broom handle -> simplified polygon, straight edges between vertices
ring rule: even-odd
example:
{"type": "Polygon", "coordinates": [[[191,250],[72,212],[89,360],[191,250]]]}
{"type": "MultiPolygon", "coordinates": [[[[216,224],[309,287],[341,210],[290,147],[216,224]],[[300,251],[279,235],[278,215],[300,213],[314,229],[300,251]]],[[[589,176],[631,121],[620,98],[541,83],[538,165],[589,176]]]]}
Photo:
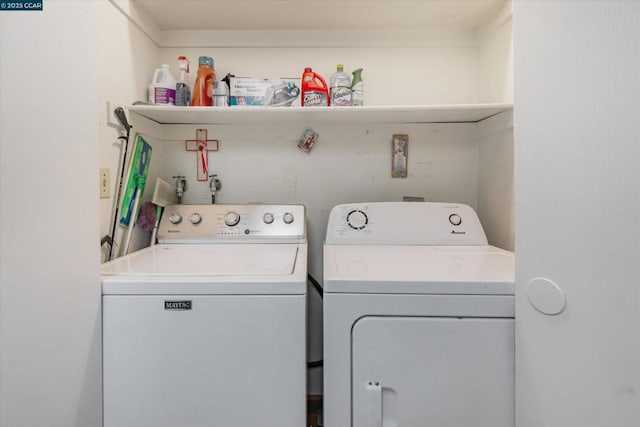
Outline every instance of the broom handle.
{"type": "Polygon", "coordinates": [[[156,219],[154,227],[152,231],[150,245],[155,245],[156,243],[157,234],[159,226],[160,219],[162,211],[162,207],[160,206],[156,206],[156,219]]]}
{"type": "Polygon", "coordinates": [[[140,190],[136,188],[135,198],[131,214],[130,220],[125,239],[121,248],[120,256],[126,255],[128,252],[133,230],[137,218],[135,214],[137,212],[139,201],[140,190]]]}
{"type": "Polygon", "coordinates": [[[115,245],[115,241],[116,227],[119,220],[119,207],[121,200],[124,176],[126,165],[128,147],[129,139],[129,134],[127,130],[127,137],[121,137],[118,139],[124,139],[124,145],[122,159],[122,163],[117,193],[114,202],[115,202],[114,217],[111,232],[111,242],[109,248],[109,252],[107,261],[110,261],[112,259],[113,251],[113,246],[115,245]]]}

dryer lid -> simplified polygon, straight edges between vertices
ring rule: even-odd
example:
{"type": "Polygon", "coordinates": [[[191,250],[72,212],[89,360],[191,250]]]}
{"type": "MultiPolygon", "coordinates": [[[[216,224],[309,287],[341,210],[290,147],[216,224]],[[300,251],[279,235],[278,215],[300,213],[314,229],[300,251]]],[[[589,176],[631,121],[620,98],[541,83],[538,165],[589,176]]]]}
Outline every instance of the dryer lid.
{"type": "Polygon", "coordinates": [[[373,293],[418,294],[514,295],[514,253],[490,246],[414,246],[388,245],[380,246],[358,245],[324,245],[324,290],[328,293],[373,293]]]}

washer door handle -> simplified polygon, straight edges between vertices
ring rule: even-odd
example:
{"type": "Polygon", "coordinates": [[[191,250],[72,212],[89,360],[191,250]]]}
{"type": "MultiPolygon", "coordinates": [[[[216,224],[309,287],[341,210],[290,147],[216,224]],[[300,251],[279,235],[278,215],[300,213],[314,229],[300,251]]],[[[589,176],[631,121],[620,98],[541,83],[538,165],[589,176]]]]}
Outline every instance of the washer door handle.
{"type": "Polygon", "coordinates": [[[382,427],[382,387],[379,380],[370,380],[365,385],[367,399],[367,427],[382,427]]]}

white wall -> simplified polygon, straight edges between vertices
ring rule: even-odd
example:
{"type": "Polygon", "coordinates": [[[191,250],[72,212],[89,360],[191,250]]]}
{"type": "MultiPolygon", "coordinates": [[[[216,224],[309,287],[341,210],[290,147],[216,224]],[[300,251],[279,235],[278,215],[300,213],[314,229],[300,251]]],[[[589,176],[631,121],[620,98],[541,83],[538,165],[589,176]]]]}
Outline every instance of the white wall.
{"type": "Polygon", "coordinates": [[[513,102],[513,70],[512,3],[508,1],[501,10],[480,28],[477,30],[479,42],[477,52],[478,71],[477,102],[482,103],[488,103],[513,102]]]}
{"type": "Polygon", "coordinates": [[[99,211],[97,198],[98,134],[96,126],[97,100],[96,1],[45,1],[44,11],[0,12],[0,210],[0,424],[4,427],[84,427],[101,425],[101,376],[99,253],[99,211]]]}
{"type": "Polygon", "coordinates": [[[640,419],[640,189],[640,108],[638,102],[640,95],[640,2],[614,1],[517,1],[514,6],[515,92],[516,180],[516,251],[517,427],[635,427],[640,419]],[[564,290],[567,300],[566,310],[557,316],[545,316],[530,306],[524,288],[536,276],[551,279],[564,290]]]}
{"type": "MultiPolygon", "coordinates": [[[[218,203],[302,203],[308,207],[308,230],[314,255],[310,269],[321,280],[320,254],[329,210],[336,204],[359,201],[401,200],[403,195],[421,196],[433,201],[458,201],[477,206],[477,124],[401,124],[345,125],[321,124],[312,126],[320,138],[310,154],[302,152],[295,145],[307,126],[293,123],[289,125],[239,125],[205,126],[211,139],[220,139],[220,150],[209,154],[209,168],[219,175],[223,185],[217,199],[218,203]],[[394,133],[409,133],[409,178],[391,178],[391,138],[394,133]]],[[[183,199],[186,204],[210,203],[209,183],[196,181],[196,154],[185,151],[184,140],[195,138],[195,127],[186,125],[169,125],[162,128],[163,137],[171,139],[154,144],[163,153],[154,159],[163,179],[172,182],[171,176],[180,174],[187,176],[188,186],[183,199]]]]}
{"type": "Polygon", "coordinates": [[[514,146],[513,123],[513,111],[508,111],[484,120],[478,124],[478,196],[477,212],[485,230],[490,244],[513,251],[515,243],[515,214],[514,191],[514,146]]]}

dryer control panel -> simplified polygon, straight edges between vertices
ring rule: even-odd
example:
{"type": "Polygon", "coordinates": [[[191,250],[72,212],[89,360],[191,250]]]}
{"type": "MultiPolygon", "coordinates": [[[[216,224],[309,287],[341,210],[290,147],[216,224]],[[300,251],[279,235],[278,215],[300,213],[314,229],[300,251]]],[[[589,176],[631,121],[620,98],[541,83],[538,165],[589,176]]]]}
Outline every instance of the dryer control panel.
{"type": "Polygon", "coordinates": [[[376,202],[338,205],[332,209],[329,218],[326,237],[326,244],[374,245],[488,245],[486,236],[475,211],[467,205],[451,203],[413,202],[376,202]]]}
{"type": "Polygon", "coordinates": [[[158,232],[158,243],[183,243],[234,242],[238,243],[273,242],[289,242],[294,243],[306,241],[305,208],[301,205],[226,205],[222,204],[202,205],[183,205],[168,205],[164,210],[158,232]]]}

